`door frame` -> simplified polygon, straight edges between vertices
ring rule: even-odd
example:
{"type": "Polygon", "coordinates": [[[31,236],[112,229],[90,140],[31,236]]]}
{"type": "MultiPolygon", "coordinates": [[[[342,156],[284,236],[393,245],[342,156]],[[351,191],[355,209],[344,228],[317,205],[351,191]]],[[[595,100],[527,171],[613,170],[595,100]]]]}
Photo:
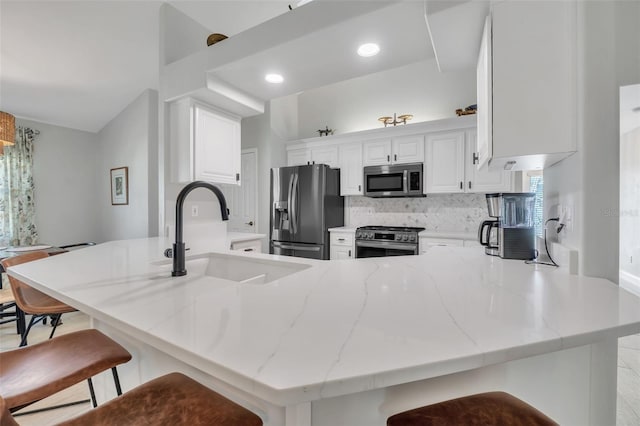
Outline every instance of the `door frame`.
{"type": "Polygon", "coordinates": [[[258,179],[258,163],[259,159],[258,154],[258,148],[255,147],[251,148],[241,149],[241,159],[243,154],[247,154],[254,153],[255,155],[254,176],[256,181],[253,199],[255,216],[254,221],[255,225],[254,230],[255,233],[259,233],[260,223],[258,219],[259,215],[259,199],[258,192],[259,194],[258,184],[259,180],[258,179]]]}

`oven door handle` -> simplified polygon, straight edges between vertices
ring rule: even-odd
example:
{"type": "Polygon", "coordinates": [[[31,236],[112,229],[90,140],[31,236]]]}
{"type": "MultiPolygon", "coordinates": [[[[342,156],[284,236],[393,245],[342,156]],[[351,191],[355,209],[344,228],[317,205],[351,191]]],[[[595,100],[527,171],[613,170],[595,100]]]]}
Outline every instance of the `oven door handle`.
{"type": "Polygon", "coordinates": [[[399,249],[404,250],[409,250],[416,251],[417,247],[417,244],[412,244],[406,243],[408,244],[401,243],[381,241],[374,242],[372,241],[363,241],[359,240],[361,241],[356,241],[356,247],[381,248],[399,249]]]}

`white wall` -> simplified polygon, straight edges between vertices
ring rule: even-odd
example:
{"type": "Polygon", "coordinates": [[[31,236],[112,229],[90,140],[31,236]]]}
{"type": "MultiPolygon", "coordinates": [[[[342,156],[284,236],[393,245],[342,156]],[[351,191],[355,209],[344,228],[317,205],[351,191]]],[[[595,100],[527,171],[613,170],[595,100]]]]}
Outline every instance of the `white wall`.
{"type": "Polygon", "coordinates": [[[208,47],[206,42],[208,37],[212,32],[171,5],[164,3],[160,10],[160,24],[161,26],[160,37],[162,37],[161,46],[161,64],[168,64],[188,56],[191,54],[208,47]]]}
{"type": "Polygon", "coordinates": [[[544,171],[545,195],[545,212],[551,215],[556,215],[548,209],[559,203],[575,206],[573,229],[568,229],[559,235],[560,242],[578,249],[580,253],[580,274],[602,277],[618,282],[619,219],[616,213],[619,206],[619,86],[640,82],[640,2],[578,2],[578,98],[576,104],[578,111],[578,153],[544,171]]]}
{"type": "Polygon", "coordinates": [[[158,96],[155,90],[146,90],[98,133],[99,151],[96,170],[97,176],[97,201],[100,223],[100,241],[145,237],[149,236],[150,215],[157,219],[157,210],[150,210],[149,204],[154,192],[156,180],[150,178],[149,162],[153,161],[153,148],[150,155],[150,145],[157,146],[157,112],[158,96]],[[110,190],[110,169],[124,166],[128,167],[129,185],[129,205],[111,205],[110,190]]]}
{"type": "MultiPolygon", "coordinates": [[[[284,146],[285,139],[278,134],[292,131],[291,123],[285,124],[281,119],[283,115],[281,108],[289,109],[294,101],[292,99],[267,103],[264,114],[248,118],[242,119],[242,149],[257,148],[258,152],[258,180],[257,184],[258,198],[258,209],[257,228],[260,233],[269,234],[270,206],[270,168],[286,165],[286,156],[284,146]],[[274,124],[279,130],[273,129],[274,124]],[[274,117],[272,124],[272,114],[274,117]]],[[[264,252],[268,252],[268,242],[265,238],[262,248],[264,252]]]]}
{"type": "Polygon", "coordinates": [[[62,245],[80,242],[95,241],[99,239],[96,181],[95,171],[98,154],[98,143],[96,134],[22,119],[18,119],[16,124],[39,130],[40,134],[34,140],[34,172],[36,223],[39,235],[39,242],[56,245],[62,245]]]}
{"type": "Polygon", "coordinates": [[[435,59],[430,59],[394,69],[364,76],[327,86],[306,91],[299,95],[299,138],[318,137],[317,130],[327,126],[338,134],[383,127],[378,117],[406,114],[414,115],[411,123],[435,120],[455,116],[455,110],[476,103],[476,80],[475,69],[439,73],[435,59]]]}

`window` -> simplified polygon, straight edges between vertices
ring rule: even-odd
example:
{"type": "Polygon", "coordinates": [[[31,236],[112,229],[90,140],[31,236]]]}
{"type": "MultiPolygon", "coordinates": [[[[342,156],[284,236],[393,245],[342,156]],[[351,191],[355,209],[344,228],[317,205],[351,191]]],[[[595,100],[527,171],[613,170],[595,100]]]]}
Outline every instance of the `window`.
{"type": "Polygon", "coordinates": [[[523,184],[523,190],[526,192],[531,192],[536,193],[534,211],[534,220],[535,232],[537,236],[543,237],[544,226],[543,217],[543,176],[541,171],[530,171],[528,172],[523,172],[524,181],[523,184]]]}

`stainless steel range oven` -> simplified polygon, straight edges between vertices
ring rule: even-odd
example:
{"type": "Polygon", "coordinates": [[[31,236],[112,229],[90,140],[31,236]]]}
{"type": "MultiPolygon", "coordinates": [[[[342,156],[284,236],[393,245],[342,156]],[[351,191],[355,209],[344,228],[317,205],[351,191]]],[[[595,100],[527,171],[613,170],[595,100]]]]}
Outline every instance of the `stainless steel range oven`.
{"type": "Polygon", "coordinates": [[[369,226],[357,228],[355,239],[355,258],[361,258],[391,256],[410,255],[415,255],[419,254],[419,241],[418,234],[425,228],[407,227],[369,226]]]}

